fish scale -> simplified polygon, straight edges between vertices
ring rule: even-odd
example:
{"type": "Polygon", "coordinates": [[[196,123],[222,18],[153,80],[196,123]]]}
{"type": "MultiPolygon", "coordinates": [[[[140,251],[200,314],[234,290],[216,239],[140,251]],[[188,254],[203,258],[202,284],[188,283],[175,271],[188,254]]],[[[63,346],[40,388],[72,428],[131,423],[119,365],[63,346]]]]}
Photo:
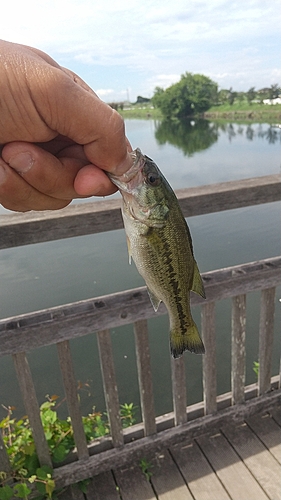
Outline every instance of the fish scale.
{"type": "Polygon", "coordinates": [[[191,290],[205,297],[204,288],[197,264],[194,258],[191,235],[177,199],[171,187],[153,160],[145,156],[138,149],[133,153],[134,163],[130,170],[121,176],[114,176],[109,174],[110,179],[117,185],[123,197],[122,213],[128,245],[129,257],[133,259],[140,274],[145,280],[153,307],[156,312],[162,300],[168,311],[170,322],[170,346],[173,357],[177,358],[186,350],[196,353],[204,353],[204,346],[195,323],[192,317],[190,307],[190,294],[191,290]]]}

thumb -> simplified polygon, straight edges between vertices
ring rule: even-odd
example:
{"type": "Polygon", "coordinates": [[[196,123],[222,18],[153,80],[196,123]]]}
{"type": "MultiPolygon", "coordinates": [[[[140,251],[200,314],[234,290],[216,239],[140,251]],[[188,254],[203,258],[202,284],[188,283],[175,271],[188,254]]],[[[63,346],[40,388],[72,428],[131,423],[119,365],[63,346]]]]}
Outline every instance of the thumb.
{"type": "Polygon", "coordinates": [[[46,109],[46,100],[42,101],[39,111],[50,128],[84,146],[85,153],[89,161],[100,168],[116,174],[120,174],[126,171],[132,164],[132,160],[128,152],[128,142],[125,135],[125,129],[122,117],[108,105],[99,99],[81,79],[69,71],[67,73],[57,68],[52,68],[51,76],[45,87],[51,108],[46,109]]]}

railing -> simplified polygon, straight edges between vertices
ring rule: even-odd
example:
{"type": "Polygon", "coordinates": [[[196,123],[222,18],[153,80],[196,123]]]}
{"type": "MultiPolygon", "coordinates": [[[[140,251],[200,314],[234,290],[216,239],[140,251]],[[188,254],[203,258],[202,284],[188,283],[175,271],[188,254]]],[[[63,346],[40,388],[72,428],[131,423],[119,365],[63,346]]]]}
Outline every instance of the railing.
{"type": "MultiPolygon", "coordinates": [[[[155,416],[147,320],[155,315],[144,287],[86,300],[6,319],[0,321],[0,355],[12,355],[27,414],[29,418],[40,463],[52,466],[51,460],[40,417],[40,412],[33,381],[25,351],[56,343],[68,408],[73,428],[76,450],[69,458],[69,462],[55,469],[55,478],[58,486],[70,484],[110,468],[116,463],[120,465],[154,447],[180,439],[184,432],[194,436],[207,426],[228,418],[240,418],[260,408],[269,408],[276,403],[280,390],[269,393],[270,389],[280,387],[280,374],[271,378],[271,360],[273,341],[275,287],[281,283],[281,256],[260,261],[210,272],[203,274],[207,300],[192,296],[192,305],[201,305],[201,330],[206,350],[203,360],[203,402],[187,407],[184,358],[171,359],[173,403],[173,412],[159,417],[155,416]],[[103,438],[87,445],[83,429],[69,344],[70,339],[87,335],[95,331],[97,336],[104,391],[111,432],[110,437],[103,438]],[[119,398],[109,328],[133,323],[141,406],[142,422],[126,430],[122,429],[119,411],[119,398]],[[215,302],[224,298],[232,298],[232,369],[231,392],[217,397],[216,377],[215,318],[215,302]],[[259,340],[259,372],[258,383],[245,388],[246,293],[261,289],[259,340]]],[[[58,212],[26,214],[13,214],[0,217],[0,236],[1,248],[16,246],[110,230],[122,227],[119,199],[108,202],[78,204],[58,212]]],[[[195,215],[281,200],[281,184],[278,175],[176,191],[185,216],[195,215]]],[[[9,462],[3,444],[0,438],[0,470],[9,471],[9,462]]],[[[157,315],[166,314],[164,306],[159,308],[157,315]]]]}

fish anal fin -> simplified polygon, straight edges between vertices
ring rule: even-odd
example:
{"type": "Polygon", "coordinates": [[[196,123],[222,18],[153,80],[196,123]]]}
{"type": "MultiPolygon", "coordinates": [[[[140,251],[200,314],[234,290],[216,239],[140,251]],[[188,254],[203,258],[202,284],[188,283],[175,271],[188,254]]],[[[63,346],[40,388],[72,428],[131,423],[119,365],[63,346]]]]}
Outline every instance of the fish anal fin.
{"type": "Polygon", "coordinates": [[[201,276],[196,262],[194,260],[194,267],[193,280],[191,290],[199,295],[204,298],[206,298],[203,282],[201,276]]]}
{"type": "Polygon", "coordinates": [[[148,294],[153,307],[155,312],[157,312],[158,309],[161,302],[161,300],[147,287],[148,294]]]}

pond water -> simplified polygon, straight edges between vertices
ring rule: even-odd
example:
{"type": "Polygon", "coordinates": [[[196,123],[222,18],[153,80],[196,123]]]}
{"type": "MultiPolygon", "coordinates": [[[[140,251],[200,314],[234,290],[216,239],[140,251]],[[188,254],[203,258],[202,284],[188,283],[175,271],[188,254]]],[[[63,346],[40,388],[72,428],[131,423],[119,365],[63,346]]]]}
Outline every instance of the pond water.
{"type": "MultiPolygon", "coordinates": [[[[124,231],[120,230],[100,234],[4,250],[0,251],[0,317],[2,318],[143,285],[134,265],[129,266],[124,231]]],[[[279,129],[265,123],[223,123],[200,120],[176,126],[148,120],[126,120],[127,136],[133,145],[155,160],[174,189],[258,176],[280,173],[280,153],[281,133],[279,129]]],[[[280,217],[281,202],[189,218],[188,222],[193,240],[195,255],[201,272],[279,255],[281,250],[280,217]]],[[[95,334],[71,342],[76,375],[80,388],[82,410],[85,415],[94,406],[101,411],[105,409],[95,334]]],[[[168,317],[150,319],[149,327],[156,412],[160,414],[172,410],[168,332],[168,317]]],[[[120,402],[139,404],[132,326],[112,329],[112,338],[118,382],[120,389],[120,402]]],[[[28,356],[40,402],[44,401],[46,394],[62,395],[63,391],[55,347],[51,346],[32,352],[28,356]]],[[[216,309],[217,331],[218,387],[220,393],[230,390],[230,334],[231,320],[229,299],[218,302],[216,309]]],[[[259,293],[251,293],[247,299],[247,384],[256,381],[252,363],[258,359],[259,293]]],[[[0,360],[0,404],[16,406],[18,415],[24,413],[11,359],[3,356],[0,360]]],[[[189,404],[202,400],[201,357],[186,353],[187,398],[189,404]]],[[[278,374],[280,355],[281,288],[276,295],[276,323],[272,374],[278,374]]],[[[194,318],[200,327],[200,309],[194,308],[194,318]]]]}

